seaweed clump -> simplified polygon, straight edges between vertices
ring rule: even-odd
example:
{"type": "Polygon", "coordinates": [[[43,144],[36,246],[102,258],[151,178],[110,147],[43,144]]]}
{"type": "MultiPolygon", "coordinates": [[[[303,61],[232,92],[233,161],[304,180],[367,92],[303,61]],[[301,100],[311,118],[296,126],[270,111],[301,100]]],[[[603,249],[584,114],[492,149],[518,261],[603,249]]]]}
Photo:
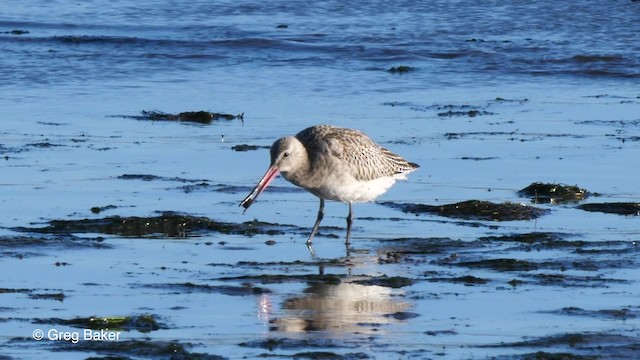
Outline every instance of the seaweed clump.
{"type": "Polygon", "coordinates": [[[396,74],[402,74],[410,72],[415,70],[414,68],[409,66],[401,65],[402,66],[392,67],[387,70],[389,73],[396,74]]]}
{"type": "Polygon", "coordinates": [[[640,216],[640,203],[626,202],[610,202],[608,203],[595,203],[583,204],[577,207],[583,211],[596,212],[600,212],[612,214],[625,215],[631,215],[640,216]]]}
{"type": "Polygon", "coordinates": [[[50,324],[71,326],[77,328],[97,330],[104,329],[129,331],[134,330],[145,333],[161,329],[169,328],[164,324],[160,323],[155,315],[135,315],[133,316],[117,316],[99,317],[95,316],[87,317],[81,317],[70,319],[51,318],[49,319],[35,319],[33,323],[40,324],[50,324]]]}
{"type": "Polygon", "coordinates": [[[284,233],[285,229],[291,226],[266,223],[257,221],[251,221],[240,223],[219,222],[208,218],[170,212],[164,212],[160,215],[149,217],[139,217],[133,216],[127,217],[113,216],[96,219],[58,220],[51,220],[48,226],[38,228],[16,227],[14,231],[54,234],[95,233],[138,237],[151,235],[173,237],[185,237],[207,232],[214,232],[228,234],[238,234],[248,236],[259,234],[279,235],[284,233]]]}
{"type": "Polygon", "coordinates": [[[576,185],[555,184],[549,183],[536,182],[518,191],[518,195],[531,198],[531,201],[535,203],[549,203],[553,204],[571,202],[575,202],[586,199],[590,194],[587,190],[576,185]]]}
{"type": "Polygon", "coordinates": [[[537,218],[547,213],[548,210],[521,204],[506,202],[500,204],[487,201],[470,200],[451,204],[439,205],[413,204],[399,204],[387,202],[383,204],[399,209],[404,212],[417,214],[426,213],[434,214],[446,217],[457,218],[472,220],[507,221],[522,220],[529,220],[537,218]]]}
{"type": "Polygon", "coordinates": [[[235,119],[244,120],[244,112],[237,115],[222,113],[203,111],[191,111],[174,114],[157,111],[152,111],[142,110],[141,115],[133,116],[117,116],[120,117],[132,118],[138,120],[167,121],[193,122],[203,124],[209,124],[213,121],[222,119],[223,120],[233,120],[235,119]]]}

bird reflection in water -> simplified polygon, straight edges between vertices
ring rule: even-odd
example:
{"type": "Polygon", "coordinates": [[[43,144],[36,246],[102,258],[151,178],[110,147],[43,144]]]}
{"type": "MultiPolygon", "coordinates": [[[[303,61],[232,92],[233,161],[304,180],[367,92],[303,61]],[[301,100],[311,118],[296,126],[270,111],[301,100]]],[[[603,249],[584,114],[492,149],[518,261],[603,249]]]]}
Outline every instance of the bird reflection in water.
{"type": "Polygon", "coordinates": [[[305,291],[305,295],[287,299],[282,306],[283,316],[270,320],[270,330],[275,331],[296,332],[319,331],[362,333],[379,332],[379,326],[399,321],[392,314],[405,311],[411,307],[410,303],[397,300],[402,294],[391,288],[379,286],[370,286],[345,282],[338,284],[312,284],[305,291]]]}

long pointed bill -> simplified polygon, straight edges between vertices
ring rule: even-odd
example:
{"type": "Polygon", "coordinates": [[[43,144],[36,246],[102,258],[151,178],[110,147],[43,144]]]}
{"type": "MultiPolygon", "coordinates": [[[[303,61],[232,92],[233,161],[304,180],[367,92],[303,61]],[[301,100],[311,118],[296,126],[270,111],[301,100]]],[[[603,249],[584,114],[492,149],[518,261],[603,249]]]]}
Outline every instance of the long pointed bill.
{"type": "Polygon", "coordinates": [[[275,166],[271,166],[249,195],[240,203],[240,206],[244,207],[245,211],[250,207],[260,194],[279,173],[279,170],[275,166]]]}

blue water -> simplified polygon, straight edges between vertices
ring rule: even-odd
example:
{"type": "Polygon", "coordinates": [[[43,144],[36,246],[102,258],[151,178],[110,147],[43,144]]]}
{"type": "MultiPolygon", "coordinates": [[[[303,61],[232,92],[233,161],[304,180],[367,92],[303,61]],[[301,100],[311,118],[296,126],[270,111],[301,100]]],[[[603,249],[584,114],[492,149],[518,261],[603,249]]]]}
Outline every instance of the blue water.
{"type": "MultiPolygon", "coordinates": [[[[256,219],[310,228],[315,218],[318,200],[305,192],[267,190],[246,214],[237,205],[247,193],[203,191],[185,194],[176,178],[251,188],[268,167],[268,151],[234,152],[230,146],[242,144],[269,146],[275,139],[321,122],[361,129],[378,142],[422,166],[406,182],[398,183],[380,200],[440,204],[471,199],[528,202],[514,193],[534,181],[577,184],[603,196],[586,200],[639,202],[640,100],[640,2],[628,1],[429,1],[380,2],[236,1],[116,1],[23,1],[0,6],[0,235],[14,235],[13,226],[39,226],[51,220],[109,216],[152,216],[155,211],[172,210],[234,223],[256,219]],[[203,110],[245,115],[244,121],[220,121],[208,126],[135,120],[118,115],[139,115],[142,110],[177,112],[203,110]],[[449,108],[486,110],[491,115],[442,117],[449,108]],[[122,174],[153,174],[169,181],[119,181],[122,174]],[[118,206],[102,215],[91,214],[91,206],[118,206]],[[399,74],[387,70],[408,65],[412,71],[399,74]]],[[[570,332],[611,331],[637,337],[638,319],[567,318],[548,313],[564,307],[604,310],[636,306],[639,293],[636,251],[616,259],[630,266],[576,274],[621,280],[595,287],[529,286],[509,288],[513,274],[439,266],[437,257],[420,258],[416,265],[378,263],[377,258],[385,240],[406,237],[439,237],[472,241],[484,236],[538,231],[570,233],[587,242],[607,241],[638,242],[639,218],[583,212],[566,205],[542,205],[552,212],[536,221],[464,226],[433,216],[416,217],[378,204],[355,205],[353,269],[331,268],[326,271],[364,277],[384,274],[422,278],[431,271],[491,278],[486,287],[421,281],[400,290],[344,283],[339,288],[319,289],[301,283],[265,285],[275,293],[257,297],[161,291],[140,286],[162,283],[217,283],[215,279],[263,272],[314,273],[318,270],[304,264],[258,268],[236,265],[242,262],[285,262],[310,261],[303,234],[247,237],[215,234],[180,240],[134,239],[106,236],[107,249],[8,250],[0,261],[0,289],[30,289],[67,294],[64,302],[31,299],[20,293],[0,293],[0,352],[16,358],[85,358],[92,353],[52,351],[52,343],[16,342],[11,339],[30,337],[37,319],[158,313],[171,328],[146,334],[127,332],[125,338],[171,339],[194,345],[193,351],[229,356],[254,357],[269,351],[237,344],[273,336],[319,341],[340,339],[341,345],[327,350],[342,354],[362,351],[376,358],[477,358],[541,350],[485,348],[481,346],[570,332]],[[305,306],[293,306],[314,297],[327,311],[319,314],[325,330],[302,331],[305,306]],[[386,317],[384,311],[350,312],[351,307],[369,303],[372,309],[406,309],[420,316],[405,321],[386,317]],[[426,336],[428,331],[445,332],[444,336],[426,336]],[[377,324],[374,337],[367,324],[377,324]]],[[[319,257],[330,259],[345,256],[342,241],[346,205],[328,203],[324,223],[337,238],[319,237],[314,248],[319,257]]],[[[516,252],[521,259],[585,258],[570,250],[516,252]]],[[[515,252],[493,244],[486,252],[499,258],[515,252]]],[[[280,178],[273,186],[293,188],[280,178]]],[[[290,355],[297,351],[279,350],[275,354],[290,355]]]]}
{"type": "MultiPolygon", "coordinates": [[[[335,81],[333,92],[339,92],[348,82],[339,80],[343,72],[353,73],[351,77],[363,79],[353,86],[370,84],[365,91],[381,90],[381,84],[363,81],[382,70],[399,65],[414,66],[419,71],[402,79],[404,87],[481,84],[550,81],[589,83],[610,80],[630,84],[640,76],[638,32],[632,31],[640,18],[638,5],[630,0],[601,3],[557,1],[544,4],[521,1],[498,2],[450,1],[419,2],[409,1],[391,5],[386,2],[362,2],[346,5],[341,2],[323,2],[316,5],[301,1],[280,3],[200,1],[167,3],[163,2],[91,1],[79,3],[27,1],[16,5],[3,5],[0,29],[4,31],[23,30],[30,33],[21,35],[3,34],[0,40],[3,56],[0,64],[4,70],[1,79],[4,85],[24,86],[78,84],[109,80],[145,81],[148,77],[192,74],[203,81],[213,81],[222,73],[242,70],[248,75],[281,68],[292,74],[310,71],[330,76],[324,81],[335,81]]],[[[304,82],[318,83],[317,77],[304,82]]]]}

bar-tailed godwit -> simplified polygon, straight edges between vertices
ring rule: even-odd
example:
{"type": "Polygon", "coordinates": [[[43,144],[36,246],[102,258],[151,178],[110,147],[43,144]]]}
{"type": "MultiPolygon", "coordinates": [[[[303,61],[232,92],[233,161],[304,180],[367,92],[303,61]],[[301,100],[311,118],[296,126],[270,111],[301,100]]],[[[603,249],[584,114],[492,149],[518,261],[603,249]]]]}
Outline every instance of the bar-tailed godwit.
{"type": "Polygon", "coordinates": [[[350,241],[353,218],[352,202],[370,202],[387,191],[398,179],[406,179],[406,175],[419,167],[417,164],[410,162],[375,143],[363,133],[356,130],[325,125],[320,125],[304,129],[296,135],[281,138],[274,142],[270,150],[271,164],[265,174],[252,191],[240,204],[247,210],[259,195],[279,173],[288,181],[309,191],[320,199],[320,205],[316,221],[306,244],[310,245],[317,231],[324,214],[324,199],[339,201],[349,205],[349,213],[347,219],[347,231],[346,244],[350,241]]]}

